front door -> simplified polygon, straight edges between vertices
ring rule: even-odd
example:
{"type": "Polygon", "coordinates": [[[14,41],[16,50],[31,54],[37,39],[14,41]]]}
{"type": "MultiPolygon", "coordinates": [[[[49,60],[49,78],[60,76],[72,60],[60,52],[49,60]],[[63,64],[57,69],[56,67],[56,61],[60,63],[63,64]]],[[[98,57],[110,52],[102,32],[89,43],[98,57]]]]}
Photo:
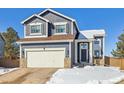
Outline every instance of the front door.
{"type": "Polygon", "coordinates": [[[83,62],[88,62],[88,43],[81,43],[80,46],[80,60],[81,64],[83,62]]]}
{"type": "Polygon", "coordinates": [[[85,49],[81,49],[81,62],[86,62],[87,60],[87,50],[85,49]]]}

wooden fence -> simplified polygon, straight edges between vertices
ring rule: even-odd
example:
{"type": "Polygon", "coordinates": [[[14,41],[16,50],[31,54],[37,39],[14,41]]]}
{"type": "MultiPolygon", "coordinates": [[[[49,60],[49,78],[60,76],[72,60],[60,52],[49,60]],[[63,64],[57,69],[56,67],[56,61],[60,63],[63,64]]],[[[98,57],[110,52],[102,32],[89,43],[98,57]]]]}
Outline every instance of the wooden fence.
{"type": "Polygon", "coordinates": [[[93,64],[100,66],[98,65],[104,65],[105,63],[104,64],[104,59],[102,58],[93,58],[93,64]]]}
{"type": "Polygon", "coordinates": [[[17,59],[14,59],[12,60],[4,58],[1,58],[0,61],[0,67],[4,67],[11,68],[19,67],[20,66],[20,62],[19,61],[21,60],[17,59]]]}
{"type": "MultiPolygon", "coordinates": [[[[26,63],[25,59],[20,60],[18,59],[14,59],[12,60],[3,58],[1,59],[0,60],[0,67],[6,67],[10,68],[17,67],[27,67],[26,64],[26,63]]],[[[124,58],[119,58],[109,57],[105,56],[105,63],[104,64],[110,66],[120,67],[121,70],[124,70],[124,58]]],[[[65,65],[64,63],[65,68],[70,67],[71,67],[69,59],[65,59],[65,65]]],[[[103,62],[102,61],[99,62],[101,63],[102,62],[103,65],[103,62]]]]}
{"type": "Polygon", "coordinates": [[[105,60],[105,64],[111,66],[120,67],[121,70],[124,70],[124,58],[120,58],[108,57],[106,55],[105,60]]]}

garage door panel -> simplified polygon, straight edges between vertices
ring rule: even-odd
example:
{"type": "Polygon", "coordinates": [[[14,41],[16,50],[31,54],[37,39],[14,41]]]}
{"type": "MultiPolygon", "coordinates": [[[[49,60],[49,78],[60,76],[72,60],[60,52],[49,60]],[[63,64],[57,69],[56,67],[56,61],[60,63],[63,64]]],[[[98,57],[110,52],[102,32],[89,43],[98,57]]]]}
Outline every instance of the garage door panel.
{"type": "Polygon", "coordinates": [[[42,61],[40,56],[41,54],[41,52],[27,52],[27,66],[29,67],[33,67],[34,66],[35,67],[42,64],[41,60],[42,61]],[[39,63],[40,61],[41,63],[39,63]]]}
{"type": "Polygon", "coordinates": [[[50,65],[52,67],[57,67],[55,66],[62,67],[64,66],[64,52],[62,51],[52,51],[48,52],[49,51],[45,52],[42,52],[45,54],[43,55],[45,59],[44,59],[46,63],[46,66],[50,65]]]}
{"type": "Polygon", "coordinates": [[[52,50],[54,51],[50,50],[46,50],[48,51],[31,51],[27,52],[27,66],[30,67],[64,67],[64,60],[65,54],[64,50],[52,50]]]}

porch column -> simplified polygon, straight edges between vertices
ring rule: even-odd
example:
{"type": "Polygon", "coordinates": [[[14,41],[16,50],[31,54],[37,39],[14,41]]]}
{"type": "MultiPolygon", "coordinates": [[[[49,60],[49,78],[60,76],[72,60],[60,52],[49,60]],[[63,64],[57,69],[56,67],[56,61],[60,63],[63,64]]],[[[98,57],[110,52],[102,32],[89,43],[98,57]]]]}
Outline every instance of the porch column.
{"type": "Polygon", "coordinates": [[[89,44],[89,63],[93,64],[91,63],[93,63],[93,47],[92,40],[89,44]]]}
{"type": "Polygon", "coordinates": [[[75,63],[77,63],[77,41],[75,41],[75,63]]]}
{"type": "Polygon", "coordinates": [[[69,42],[69,57],[71,60],[71,42],[69,42]]]}
{"type": "Polygon", "coordinates": [[[105,35],[103,38],[103,43],[102,41],[103,45],[103,59],[104,61],[105,51],[105,35]]]}

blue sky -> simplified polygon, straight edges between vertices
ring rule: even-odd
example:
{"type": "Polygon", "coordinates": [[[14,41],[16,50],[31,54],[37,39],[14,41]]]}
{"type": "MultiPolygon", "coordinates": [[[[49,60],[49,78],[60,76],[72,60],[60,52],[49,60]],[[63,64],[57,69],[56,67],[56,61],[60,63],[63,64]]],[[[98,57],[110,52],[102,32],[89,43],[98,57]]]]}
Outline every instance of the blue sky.
{"type": "MultiPolygon", "coordinates": [[[[77,24],[78,24],[80,30],[100,29],[105,29],[106,33],[106,40],[105,53],[106,55],[110,55],[111,54],[111,50],[115,48],[116,45],[115,44],[117,41],[117,37],[123,32],[124,28],[124,9],[106,9],[108,8],[104,9],[96,8],[98,9],[90,8],[57,8],[53,9],[65,15],[73,18],[77,20],[77,24]]],[[[2,9],[1,7],[0,12],[0,30],[1,32],[6,31],[7,27],[11,26],[12,27],[16,30],[21,38],[23,38],[23,26],[20,22],[27,18],[28,17],[35,13],[38,13],[44,10],[43,8],[25,8],[27,9],[19,8],[2,9]]]]}

